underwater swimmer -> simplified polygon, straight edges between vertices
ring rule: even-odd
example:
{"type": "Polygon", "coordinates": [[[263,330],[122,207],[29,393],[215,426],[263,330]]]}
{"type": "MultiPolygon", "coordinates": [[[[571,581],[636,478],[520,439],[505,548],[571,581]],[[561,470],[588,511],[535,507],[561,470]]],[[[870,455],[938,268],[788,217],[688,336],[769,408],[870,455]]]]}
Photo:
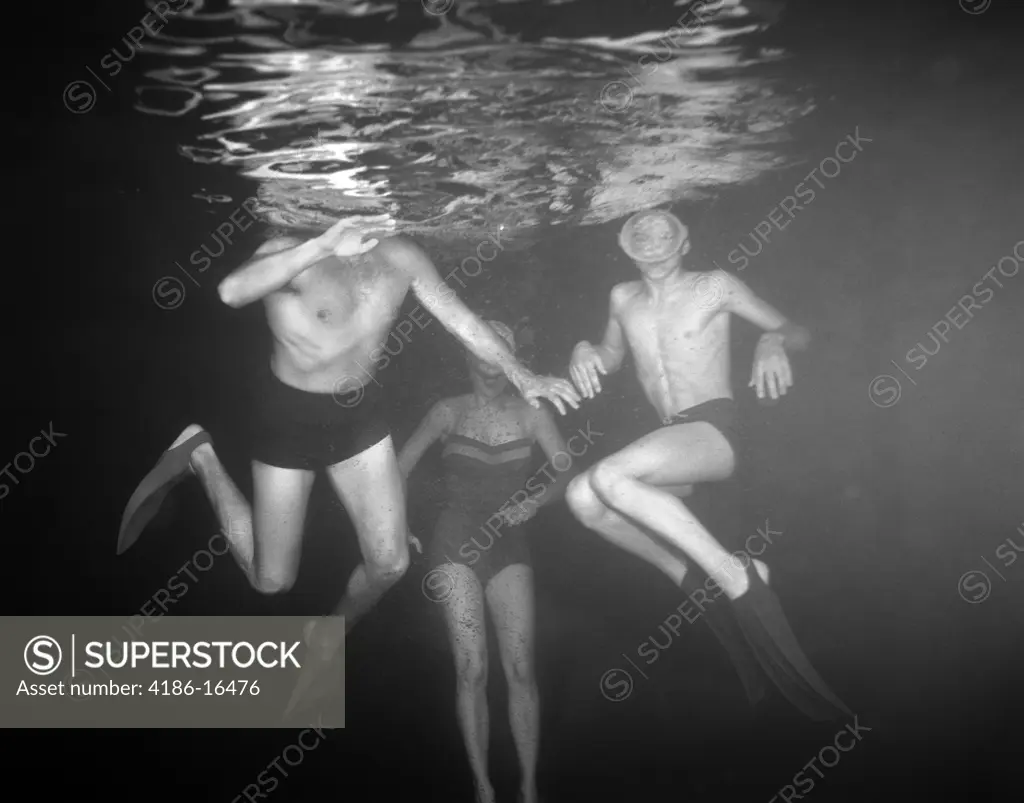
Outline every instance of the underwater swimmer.
{"type": "MultiPolygon", "coordinates": [[[[194,473],[210,500],[234,557],[254,589],[267,594],[288,591],[295,581],[308,502],[316,471],[323,469],[352,519],[364,561],[354,570],[336,614],[344,616],[346,632],[404,574],[409,563],[403,486],[389,429],[381,411],[381,387],[373,376],[379,350],[410,289],[420,302],[477,357],[497,366],[534,408],[547,398],[564,415],[566,404],[576,407],[579,398],[569,381],[533,375],[515,360],[504,340],[464,305],[442,279],[428,256],[409,239],[393,235],[394,225],[387,216],[348,216],[311,240],[279,235],[265,242],[248,261],[219,283],[221,301],[234,309],[262,300],[273,338],[272,351],[251,395],[253,503],[251,507],[215,453],[210,435],[199,425],[190,425],[174,441],[133,494],[123,515],[117,550],[121,554],[137,540],[174,484],[194,473]]],[[[328,644],[341,644],[336,620],[321,620],[310,630],[321,633],[328,644]]]]}
{"type": "MultiPolygon", "coordinates": [[[[536,770],[540,722],[539,700],[534,668],[534,602],[533,575],[527,538],[529,523],[539,507],[561,498],[572,473],[563,471],[538,493],[529,495],[534,446],[538,444],[552,462],[567,449],[549,410],[533,408],[507,390],[507,381],[500,368],[467,354],[473,393],[438,401],[401,450],[398,459],[404,477],[409,475],[432,443],[441,442],[447,500],[427,550],[431,569],[423,583],[436,581],[437,601],[442,608],[455,659],[457,715],[475,782],[477,803],[493,803],[496,795],[488,774],[489,716],[487,698],[488,656],[485,608],[490,610],[508,689],[509,720],[521,767],[520,803],[537,803],[536,770]]],[[[489,324],[506,340],[512,352],[515,348],[513,332],[505,325],[493,320],[489,324]]]]}
{"type": "Polygon", "coordinates": [[[764,693],[738,643],[737,625],[761,667],[789,701],[812,719],[822,720],[851,713],[823,682],[798,645],[775,596],[767,586],[768,568],[756,559],[737,572],[736,561],[701,524],[683,502],[694,484],[725,480],[735,472],[741,444],[737,408],[730,385],[730,315],[737,315],[766,331],[756,347],[751,382],[760,398],[778,399],[793,382],[786,349],[803,350],[809,345],[809,334],[751,292],[745,284],[723,271],[695,272],[684,267],[683,258],[691,248],[687,227],[673,215],[660,210],[647,210],[629,218],[618,240],[643,277],[612,288],[605,338],[599,347],[582,340],[574,350],[569,374],[585,399],[601,392],[601,377],[619,370],[629,346],[643,392],[662,421],[662,427],[603,460],[572,481],[566,498],[577,519],[612,543],[657,567],[685,590],[698,587],[688,576],[688,563],[673,550],[678,550],[699,566],[730,601],[735,618],[730,620],[722,603],[708,605],[706,619],[730,653],[752,704],[764,693]]]}

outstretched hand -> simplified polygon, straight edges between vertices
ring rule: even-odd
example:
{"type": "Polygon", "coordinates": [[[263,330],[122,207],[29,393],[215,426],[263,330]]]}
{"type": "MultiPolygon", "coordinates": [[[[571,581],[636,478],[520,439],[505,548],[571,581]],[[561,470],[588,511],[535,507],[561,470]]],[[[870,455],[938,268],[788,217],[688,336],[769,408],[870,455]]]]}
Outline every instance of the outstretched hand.
{"type": "Polygon", "coordinates": [[[567,380],[555,377],[545,376],[538,376],[531,373],[522,373],[518,372],[509,377],[526,401],[536,408],[540,407],[540,398],[546,399],[554,405],[562,415],[566,414],[566,403],[574,409],[579,407],[580,397],[573,385],[567,380]]]}
{"type": "Polygon", "coordinates": [[[756,349],[752,374],[749,386],[755,387],[758,399],[764,399],[766,391],[771,399],[776,400],[793,385],[792,371],[788,357],[782,345],[781,337],[766,334],[759,342],[756,349]]]}
{"type": "Polygon", "coordinates": [[[350,257],[366,253],[379,245],[379,239],[375,238],[365,239],[370,234],[392,234],[396,227],[394,219],[386,213],[376,215],[353,215],[341,219],[319,237],[321,242],[327,250],[339,257],[350,257]]]}

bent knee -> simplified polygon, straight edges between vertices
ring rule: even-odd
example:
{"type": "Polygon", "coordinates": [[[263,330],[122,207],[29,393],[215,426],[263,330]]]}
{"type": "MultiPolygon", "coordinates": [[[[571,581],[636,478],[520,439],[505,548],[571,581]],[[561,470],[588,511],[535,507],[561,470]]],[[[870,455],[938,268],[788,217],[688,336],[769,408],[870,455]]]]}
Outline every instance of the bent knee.
{"type": "Polygon", "coordinates": [[[612,499],[620,492],[621,482],[625,479],[625,475],[608,461],[601,461],[591,469],[591,486],[593,490],[601,499],[606,500],[612,499]]]}
{"type": "Polygon", "coordinates": [[[297,571],[271,571],[269,572],[262,572],[257,576],[256,588],[260,593],[268,595],[273,595],[285,593],[291,590],[296,580],[297,571]]]}
{"type": "Polygon", "coordinates": [[[407,545],[403,540],[399,545],[375,550],[367,563],[367,568],[377,577],[388,582],[396,582],[404,576],[410,566],[410,559],[407,545]]]}
{"type": "Polygon", "coordinates": [[[590,472],[585,472],[572,479],[567,487],[565,494],[566,503],[577,518],[585,523],[599,519],[605,513],[605,506],[596,495],[591,487],[590,472]]]}

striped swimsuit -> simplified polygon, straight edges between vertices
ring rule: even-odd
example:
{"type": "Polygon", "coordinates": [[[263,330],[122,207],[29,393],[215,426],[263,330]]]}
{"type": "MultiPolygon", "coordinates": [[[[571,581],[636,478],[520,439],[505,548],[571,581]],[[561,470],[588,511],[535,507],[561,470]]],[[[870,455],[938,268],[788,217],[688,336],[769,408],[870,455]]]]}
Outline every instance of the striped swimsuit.
{"type": "Polygon", "coordinates": [[[453,434],[446,437],[442,454],[446,488],[446,504],[439,518],[429,551],[431,565],[435,567],[450,562],[472,567],[484,587],[502,569],[514,564],[530,565],[530,556],[525,536],[531,522],[513,526],[507,524],[496,514],[519,491],[525,491],[532,459],[532,440],[518,439],[493,446],[465,436],[453,434]]]}

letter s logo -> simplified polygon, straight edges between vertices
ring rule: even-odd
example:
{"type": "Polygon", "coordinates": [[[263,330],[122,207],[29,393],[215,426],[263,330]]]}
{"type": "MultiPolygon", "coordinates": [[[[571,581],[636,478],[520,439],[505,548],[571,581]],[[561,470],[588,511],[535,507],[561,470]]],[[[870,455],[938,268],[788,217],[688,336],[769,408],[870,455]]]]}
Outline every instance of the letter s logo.
{"type": "Polygon", "coordinates": [[[62,660],[62,653],[59,643],[51,637],[44,635],[33,637],[25,646],[24,657],[27,668],[35,674],[42,676],[49,675],[58,669],[62,660]]]}

